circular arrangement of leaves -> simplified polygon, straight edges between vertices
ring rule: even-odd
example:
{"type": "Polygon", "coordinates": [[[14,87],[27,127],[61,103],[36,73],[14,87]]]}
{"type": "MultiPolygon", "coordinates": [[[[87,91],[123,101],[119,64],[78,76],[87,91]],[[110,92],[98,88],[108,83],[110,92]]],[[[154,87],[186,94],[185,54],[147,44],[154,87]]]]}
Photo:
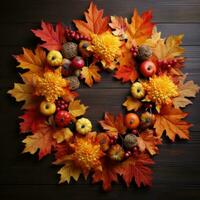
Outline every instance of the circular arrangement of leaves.
{"type": "Polygon", "coordinates": [[[25,145],[23,153],[39,154],[39,160],[51,153],[55,153],[55,165],[63,165],[58,173],[60,177],[60,183],[70,182],[71,177],[77,181],[81,173],[85,178],[92,173],[93,184],[102,180],[104,190],[110,190],[112,182],[118,182],[118,175],[123,178],[128,187],[134,179],[138,187],[151,185],[152,179],[152,173],[150,166],[154,163],[151,157],[158,153],[158,147],[162,142],[161,138],[164,132],[172,142],[178,136],[183,139],[189,139],[189,128],[191,124],[182,119],[188,115],[180,109],[191,103],[190,97],[194,97],[200,88],[192,81],[186,81],[186,76],[181,71],[184,64],[183,49],[181,45],[183,35],[161,38],[161,33],[157,31],[155,24],[151,22],[152,16],[151,11],[144,12],[141,17],[135,9],[130,23],[126,18],[117,16],[103,17],[103,10],[98,10],[95,4],[91,3],[87,12],[84,13],[86,21],[78,20],[73,20],[77,30],[73,30],[57,22],[55,29],[51,23],[42,22],[41,29],[33,30],[34,35],[40,38],[44,43],[40,45],[33,51],[23,47],[23,54],[15,56],[20,68],[24,70],[20,75],[24,83],[15,83],[14,88],[8,91],[16,100],[25,102],[22,108],[25,113],[19,118],[23,120],[20,124],[20,132],[30,134],[22,141],[25,145]],[[114,77],[125,82],[131,82],[130,95],[123,104],[127,109],[127,113],[124,117],[120,112],[116,117],[106,111],[103,120],[99,122],[102,128],[102,132],[95,132],[92,128],[92,124],[90,120],[84,117],[87,107],[77,99],[78,95],[74,90],[79,89],[80,79],[84,79],[85,83],[91,88],[95,82],[101,81],[101,74],[102,70],[114,71],[114,77]]]}

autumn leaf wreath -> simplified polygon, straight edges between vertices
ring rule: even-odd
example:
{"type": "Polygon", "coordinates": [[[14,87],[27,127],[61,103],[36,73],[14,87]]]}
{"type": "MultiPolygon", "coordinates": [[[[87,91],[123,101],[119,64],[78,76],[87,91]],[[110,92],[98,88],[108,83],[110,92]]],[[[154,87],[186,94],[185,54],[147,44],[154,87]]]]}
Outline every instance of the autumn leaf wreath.
{"type": "Polygon", "coordinates": [[[20,75],[24,83],[15,83],[13,89],[7,92],[15,98],[17,102],[24,101],[23,109],[24,114],[19,117],[23,120],[20,124],[20,132],[29,134],[22,142],[26,145],[22,153],[39,154],[39,160],[51,153],[55,153],[55,160],[53,164],[63,166],[58,172],[60,176],[60,183],[69,182],[71,178],[77,181],[81,173],[86,179],[90,173],[94,183],[102,181],[104,190],[110,190],[112,182],[118,182],[118,176],[122,177],[128,187],[133,179],[138,187],[152,185],[152,171],[149,167],[154,163],[151,157],[158,153],[158,147],[162,142],[161,138],[164,132],[172,142],[177,137],[184,139],[189,139],[189,129],[191,124],[183,120],[188,114],[180,109],[192,103],[188,98],[196,96],[200,88],[192,81],[186,81],[186,76],[181,70],[184,64],[183,50],[181,46],[183,35],[171,36],[161,39],[161,32],[157,32],[156,26],[151,22],[152,16],[151,11],[145,12],[140,16],[135,8],[130,22],[125,18],[117,16],[103,17],[103,10],[98,10],[95,4],[91,3],[88,10],[84,13],[85,20],[73,20],[77,30],[73,30],[59,23],[54,28],[52,24],[45,22],[41,22],[41,29],[31,31],[44,42],[33,51],[23,47],[23,54],[14,57],[19,63],[18,67],[24,69],[20,75]],[[90,120],[84,117],[87,107],[77,99],[78,94],[74,91],[79,87],[81,78],[91,88],[95,82],[101,82],[101,73],[104,69],[113,73],[115,78],[125,82],[131,82],[130,94],[123,104],[127,111],[126,115],[119,114],[115,116],[105,111],[104,119],[99,122],[102,128],[101,132],[94,131],[90,120]]]}

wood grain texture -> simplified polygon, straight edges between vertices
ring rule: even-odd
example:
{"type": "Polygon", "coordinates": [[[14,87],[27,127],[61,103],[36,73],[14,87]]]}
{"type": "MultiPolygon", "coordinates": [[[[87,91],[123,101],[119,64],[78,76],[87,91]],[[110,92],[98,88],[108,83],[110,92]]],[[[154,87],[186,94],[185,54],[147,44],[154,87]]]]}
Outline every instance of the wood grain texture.
{"type": "MultiPolygon", "coordinates": [[[[145,188],[137,189],[134,183],[128,190],[122,182],[113,185],[113,190],[108,193],[102,192],[100,184],[92,185],[90,179],[86,181],[82,178],[77,182],[73,182],[69,185],[58,185],[57,167],[49,165],[53,160],[52,155],[38,161],[36,156],[31,156],[27,154],[21,154],[24,145],[20,143],[24,136],[19,134],[18,117],[22,112],[18,103],[14,102],[14,99],[6,95],[6,91],[13,87],[13,82],[20,81],[20,78],[15,67],[17,64],[11,55],[21,53],[21,46],[25,47],[34,48],[39,41],[33,35],[30,31],[31,28],[39,28],[41,19],[55,23],[59,20],[66,24],[70,23],[72,19],[81,18],[82,13],[88,6],[89,0],[42,0],[38,1],[30,0],[21,0],[13,1],[7,0],[0,3],[0,24],[1,28],[0,35],[0,102],[0,120],[1,124],[0,153],[1,162],[0,167],[0,200],[46,199],[50,200],[61,199],[65,198],[70,200],[87,199],[97,199],[112,200],[125,199],[158,200],[163,199],[200,200],[200,119],[199,115],[200,99],[200,95],[197,96],[192,105],[185,109],[189,114],[188,120],[195,125],[191,129],[191,140],[187,142],[178,140],[172,145],[165,137],[164,142],[160,149],[160,154],[153,159],[157,162],[153,167],[154,173],[153,188],[145,188]]],[[[105,9],[105,13],[109,15],[114,15],[131,16],[133,8],[138,8],[140,12],[150,8],[154,13],[154,20],[157,24],[163,36],[181,33],[185,34],[183,45],[186,50],[185,55],[187,59],[184,71],[189,73],[188,79],[192,79],[200,85],[200,0],[127,0],[96,0],[98,7],[105,9]]],[[[79,90],[81,100],[90,107],[87,113],[87,117],[91,118],[97,129],[99,128],[97,121],[101,119],[104,111],[115,113],[123,111],[122,104],[129,91],[129,84],[122,84],[111,77],[111,74],[104,72],[102,82],[89,89],[83,84],[79,90]]]]}

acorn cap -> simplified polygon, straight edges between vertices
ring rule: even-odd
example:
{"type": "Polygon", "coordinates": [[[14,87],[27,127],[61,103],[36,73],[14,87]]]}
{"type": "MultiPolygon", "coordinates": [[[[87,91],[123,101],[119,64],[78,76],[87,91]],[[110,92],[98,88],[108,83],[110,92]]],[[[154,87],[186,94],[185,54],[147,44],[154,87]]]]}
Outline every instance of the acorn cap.
{"type": "Polygon", "coordinates": [[[149,59],[150,56],[151,58],[152,52],[152,51],[150,47],[146,45],[143,45],[139,47],[138,50],[138,58],[141,60],[145,60],[149,59]]]}
{"type": "Polygon", "coordinates": [[[63,45],[62,53],[64,58],[71,59],[76,56],[78,55],[78,45],[76,43],[72,42],[68,42],[64,44],[63,45]]]}
{"type": "Polygon", "coordinates": [[[79,88],[80,84],[80,82],[78,78],[76,77],[78,76],[70,76],[66,78],[69,82],[69,89],[71,90],[75,90],[79,88]]]}
{"type": "Polygon", "coordinates": [[[136,145],[137,147],[137,136],[133,134],[127,134],[124,139],[124,144],[126,148],[130,149],[135,147],[136,145]]]}

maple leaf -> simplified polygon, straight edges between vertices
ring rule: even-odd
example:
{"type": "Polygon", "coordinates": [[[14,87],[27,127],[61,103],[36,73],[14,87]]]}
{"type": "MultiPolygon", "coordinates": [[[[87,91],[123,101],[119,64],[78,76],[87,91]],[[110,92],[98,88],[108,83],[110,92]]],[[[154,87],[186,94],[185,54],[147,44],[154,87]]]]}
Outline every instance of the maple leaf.
{"type": "Polygon", "coordinates": [[[94,172],[93,177],[92,175],[93,181],[93,183],[98,183],[96,182],[102,181],[103,183],[103,188],[106,192],[107,191],[111,189],[111,183],[114,182],[118,182],[118,178],[116,168],[116,164],[111,162],[110,160],[104,159],[102,161],[102,171],[99,170],[94,172]]]}
{"type": "Polygon", "coordinates": [[[172,100],[175,107],[175,108],[184,107],[188,105],[188,104],[192,104],[192,101],[186,98],[187,97],[195,97],[196,95],[199,91],[200,87],[192,81],[189,81],[185,82],[185,80],[187,76],[188,75],[185,75],[179,79],[178,89],[179,95],[180,96],[176,97],[172,100]]]}
{"type": "Polygon", "coordinates": [[[40,113],[37,107],[36,108],[32,108],[28,110],[21,116],[19,117],[24,120],[20,124],[20,131],[21,133],[32,132],[36,131],[40,125],[40,124],[44,123],[45,119],[45,116],[40,113]]]}
{"type": "Polygon", "coordinates": [[[133,15],[131,19],[131,24],[128,24],[127,28],[126,33],[128,36],[128,42],[132,44],[134,43],[139,46],[145,42],[152,34],[152,32],[154,25],[151,21],[152,17],[152,12],[150,11],[144,12],[140,17],[139,15],[136,9],[135,9],[133,13],[133,15]]]}
{"type": "Polygon", "coordinates": [[[138,145],[141,152],[143,152],[146,148],[148,152],[152,155],[153,155],[157,154],[159,150],[157,146],[156,145],[162,144],[161,139],[155,136],[154,137],[153,131],[147,130],[139,134],[139,137],[137,139],[138,141],[138,145]]]}
{"type": "Polygon", "coordinates": [[[125,106],[128,111],[135,110],[133,111],[137,111],[142,105],[142,104],[139,100],[134,98],[130,96],[128,96],[127,99],[123,104],[123,106],[125,106]]]}
{"type": "Polygon", "coordinates": [[[142,183],[145,186],[151,186],[152,182],[152,170],[147,166],[149,166],[155,163],[153,161],[147,154],[143,153],[139,153],[141,154],[135,155],[133,156],[123,162],[119,165],[118,165],[116,170],[123,178],[127,186],[129,187],[134,177],[137,186],[140,187],[142,183]]]}
{"type": "Polygon", "coordinates": [[[54,131],[53,127],[49,126],[45,124],[41,124],[40,128],[38,128],[34,133],[33,131],[33,135],[27,136],[23,141],[24,144],[25,142],[25,147],[23,151],[23,153],[29,152],[31,154],[35,154],[39,149],[39,159],[41,159],[48,154],[50,154],[52,150],[52,149],[56,144],[55,140],[53,138],[53,131],[54,131]]]}
{"type": "Polygon", "coordinates": [[[111,32],[113,33],[113,34],[117,36],[122,36],[123,39],[126,36],[124,35],[127,28],[127,18],[124,18],[120,16],[111,16],[111,23],[109,23],[109,26],[113,29],[115,30],[111,32]]]}
{"type": "Polygon", "coordinates": [[[184,52],[184,48],[180,47],[184,35],[180,34],[182,35],[173,36],[169,36],[165,41],[163,40],[159,41],[156,46],[153,50],[154,55],[160,60],[168,59],[172,59],[183,54],[184,52]]]}
{"type": "Polygon", "coordinates": [[[69,160],[70,161],[66,161],[64,166],[58,171],[58,174],[60,174],[60,182],[58,183],[62,183],[67,181],[69,184],[72,176],[74,180],[77,181],[81,173],[81,172],[80,168],[76,167],[73,163],[73,162],[69,160]]]}
{"type": "Polygon", "coordinates": [[[99,82],[101,79],[101,75],[98,73],[100,70],[96,65],[92,63],[89,67],[83,67],[81,73],[81,78],[84,78],[85,79],[85,83],[90,87],[93,87],[91,86],[95,83],[93,82],[99,82]]]}
{"type": "Polygon", "coordinates": [[[63,95],[63,99],[67,102],[75,101],[74,100],[77,96],[78,98],[78,93],[70,90],[69,88],[65,88],[65,94],[63,95]]]}
{"type": "Polygon", "coordinates": [[[35,50],[35,55],[33,51],[29,49],[23,48],[23,54],[15,56],[16,60],[21,64],[16,67],[19,67],[23,69],[29,69],[30,71],[31,72],[39,74],[42,73],[43,68],[46,61],[46,52],[42,49],[39,47],[38,46],[35,50]]]}
{"type": "Polygon", "coordinates": [[[75,24],[80,33],[81,33],[86,36],[90,37],[92,33],[96,34],[100,34],[107,31],[109,27],[108,28],[109,17],[103,17],[103,10],[98,10],[96,5],[92,2],[91,1],[89,8],[88,7],[88,12],[84,12],[85,18],[86,18],[86,22],[81,20],[73,20],[73,21],[75,24]]]}
{"type": "Polygon", "coordinates": [[[40,45],[40,46],[47,49],[48,50],[61,50],[62,48],[62,46],[65,41],[65,30],[64,26],[60,23],[57,23],[55,30],[54,31],[53,25],[47,22],[42,21],[41,24],[41,28],[43,29],[33,30],[32,31],[33,33],[43,41],[46,42],[40,45]]]}
{"type": "Polygon", "coordinates": [[[119,134],[124,134],[126,131],[126,127],[124,123],[124,119],[121,113],[120,113],[115,117],[111,114],[107,112],[104,115],[104,120],[99,121],[100,124],[104,130],[106,130],[109,135],[112,136],[119,134]]]}
{"type": "Polygon", "coordinates": [[[71,114],[75,117],[77,117],[85,114],[86,110],[88,107],[83,104],[80,103],[80,100],[74,100],[76,101],[71,101],[69,104],[68,111],[69,109],[70,114],[71,114]]]}
{"type": "Polygon", "coordinates": [[[137,79],[138,75],[138,74],[134,67],[132,66],[127,66],[123,65],[125,66],[119,66],[114,76],[114,77],[118,79],[122,79],[122,82],[126,82],[130,81],[133,82],[137,79]]]}
{"type": "Polygon", "coordinates": [[[158,137],[161,137],[164,131],[166,131],[166,135],[173,141],[175,140],[175,136],[178,135],[180,138],[185,139],[189,139],[189,130],[188,130],[191,126],[191,124],[181,119],[185,118],[188,114],[184,112],[179,109],[175,108],[170,105],[167,106],[163,106],[159,114],[156,114],[156,120],[154,126],[156,133],[158,137]]]}

